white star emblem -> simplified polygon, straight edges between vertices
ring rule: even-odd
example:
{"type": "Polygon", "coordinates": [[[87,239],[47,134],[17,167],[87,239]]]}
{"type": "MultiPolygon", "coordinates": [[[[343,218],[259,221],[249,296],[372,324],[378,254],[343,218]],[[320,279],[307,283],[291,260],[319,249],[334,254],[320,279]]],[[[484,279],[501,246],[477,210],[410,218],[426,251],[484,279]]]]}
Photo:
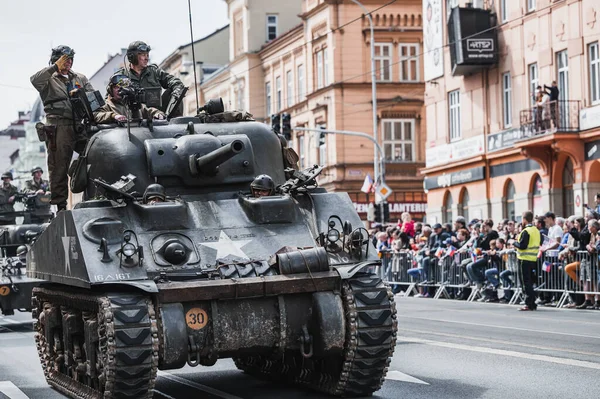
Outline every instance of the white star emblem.
{"type": "Polygon", "coordinates": [[[71,236],[67,236],[66,218],[64,218],[64,233],[62,238],[61,236],[64,251],[65,261],[65,274],[71,275],[70,258],[70,246],[71,236]]]}
{"type": "Polygon", "coordinates": [[[253,240],[244,240],[234,241],[223,231],[221,231],[218,242],[201,243],[201,245],[217,250],[216,260],[217,259],[223,258],[229,255],[233,255],[245,259],[249,259],[248,256],[240,249],[252,241],[253,240]]]}

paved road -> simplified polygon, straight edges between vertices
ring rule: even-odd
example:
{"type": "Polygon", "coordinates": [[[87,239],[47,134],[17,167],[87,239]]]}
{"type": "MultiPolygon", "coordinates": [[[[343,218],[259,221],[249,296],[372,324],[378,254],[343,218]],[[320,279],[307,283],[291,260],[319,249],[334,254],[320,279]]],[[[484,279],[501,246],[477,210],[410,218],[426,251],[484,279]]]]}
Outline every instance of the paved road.
{"type": "MultiPolygon", "coordinates": [[[[397,300],[400,328],[398,345],[386,382],[375,398],[445,399],[496,398],[532,398],[599,397],[597,385],[600,372],[600,311],[557,310],[545,307],[537,312],[519,312],[513,306],[427,299],[402,298],[397,300]]],[[[159,373],[155,396],[162,399],[195,397],[232,399],[321,398],[326,397],[306,390],[269,384],[240,373],[230,360],[222,360],[210,368],[191,368],[159,373]]],[[[0,317],[0,398],[37,398],[46,399],[63,397],[45,384],[33,342],[33,334],[28,314],[18,314],[13,317],[0,317]]]]}

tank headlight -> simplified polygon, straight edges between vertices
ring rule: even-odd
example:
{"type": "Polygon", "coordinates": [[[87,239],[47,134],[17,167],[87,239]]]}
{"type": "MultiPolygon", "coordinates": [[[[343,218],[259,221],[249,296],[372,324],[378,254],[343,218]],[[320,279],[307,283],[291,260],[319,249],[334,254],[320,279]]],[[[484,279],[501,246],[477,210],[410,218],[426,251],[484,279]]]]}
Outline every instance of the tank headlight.
{"type": "Polygon", "coordinates": [[[122,252],[125,257],[130,258],[134,256],[136,254],[137,250],[136,246],[132,243],[130,242],[128,242],[122,246],[122,252]]]}
{"type": "Polygon", "coordinates": [[[336,242],[338,241],[340,237],[340,233],[335,229],[330,229],[327,234],[327,239],[332,243],[336,242]]]}

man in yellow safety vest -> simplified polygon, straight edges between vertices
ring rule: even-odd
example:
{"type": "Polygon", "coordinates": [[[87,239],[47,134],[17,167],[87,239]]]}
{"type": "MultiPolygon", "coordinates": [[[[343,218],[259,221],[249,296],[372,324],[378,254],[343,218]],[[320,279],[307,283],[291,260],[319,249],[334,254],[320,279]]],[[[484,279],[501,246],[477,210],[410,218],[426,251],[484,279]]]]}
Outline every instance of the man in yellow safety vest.
{"type": "Polygon", "coordinates": [[[539,251],[541,240],[541,236],[539,231],[536,227],[532,225],[533,219],[533,212],[527,211],[522,214],[522,230],[517,239],[513,244],[517,251],[517,257],[519,265],[520,277],[524,289],[525,297],[525,306],[519,309],[521,311],[533,311],[537,309],[535,301],[535,295],[533,286],[534,280],[534,272],[537,267],[537,256],[539,251]]]}

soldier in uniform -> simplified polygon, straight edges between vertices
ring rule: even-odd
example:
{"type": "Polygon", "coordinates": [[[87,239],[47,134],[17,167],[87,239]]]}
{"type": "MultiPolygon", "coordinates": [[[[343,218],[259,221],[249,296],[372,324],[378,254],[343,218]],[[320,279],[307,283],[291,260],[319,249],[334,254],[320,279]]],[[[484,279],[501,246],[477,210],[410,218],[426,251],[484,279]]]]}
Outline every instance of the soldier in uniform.
{"type": "Polygon", "coordinates": [[[166,192],[164,186],[157,184],[150,184],[146,189],[143,195],[143,203],[152,205],[156,203],[161,203],[166,201],[166,192]]]}
{"type": "Polygon", "coordinates": [[[34,179],[28,180],[25,183],[25,187],[23,190],[24,193],[29,194],[47,194],[50,190],[50,186],[47,180],[42,179],[43,169],[39,166],[34,168],[31,172],[34,179]]]}
{"type": "Polygon", "coordinates": [[[275,191],[275,187],[274,183],[272,179],[269,175],[263,174],[256,177],[251,184],[251,189],[252,195],[256,198],[260,198],[265,196],[269,196],[273,195],[275,191]]]}
{"type": "Polygon", "coordinates": [[[59,212],[66,209],[68,196],[68,179],[67,174],[74,150],[80,154],[85,148],[86,140],[83,128],[76,120],[70,97],[76,90],[95,91],[84,75],[71,70],[75,53],[70,47],[62,45],[53,49],[50,61],[50,66],[43,68],[30,78],[32,84],[39,93],[43,103],[47,121],[46,125],[48,136],[46,141],[48,157],[48,166],[50,182],[52,188],[51,203],[57,206],[59,212]]]}
{"type": "MultiPolygon", "coordinates": [[[[113,75],[107,87],[107,98],[104,106],[97,110],[94,114],[96,122],[100,124],[104,123],[125,122],[127,121],[127,105],[123,102],[118,89],[127,87],[131,85],[131,81],[126,75],[113,75]]],[[[142,104],[141,109],[143,119],[147,119],[151,118],[158,119],[165,119],[166,115],[161,111],[155,108],[149,108],[142,104]]]]}
{"type": "Polygon", "coordinates": [[[15,224],[15,216],[2,215],[1,213],[14,212],[15,193],[17,195],[17,188],[10,183],[13,179],[12,173],[6,171],[1,177],[3,182],[0,188],[0,225],[8,225],[15,224]]]}
{"type": "Polygon", "coordinates": [[[142,41],[134,41],[128,47],[126,55],[130,65],[120,69],[114,75],[125,75],[130,78],[133,84],[140,88],[161,87],[166,90],[163,94],[161,111],[165,111],[170,97],[179,97],[184,89],[184,86],[181,80],[168,73],[154,64],[149,64],[149,53],[152,48],[142,41]]]}

